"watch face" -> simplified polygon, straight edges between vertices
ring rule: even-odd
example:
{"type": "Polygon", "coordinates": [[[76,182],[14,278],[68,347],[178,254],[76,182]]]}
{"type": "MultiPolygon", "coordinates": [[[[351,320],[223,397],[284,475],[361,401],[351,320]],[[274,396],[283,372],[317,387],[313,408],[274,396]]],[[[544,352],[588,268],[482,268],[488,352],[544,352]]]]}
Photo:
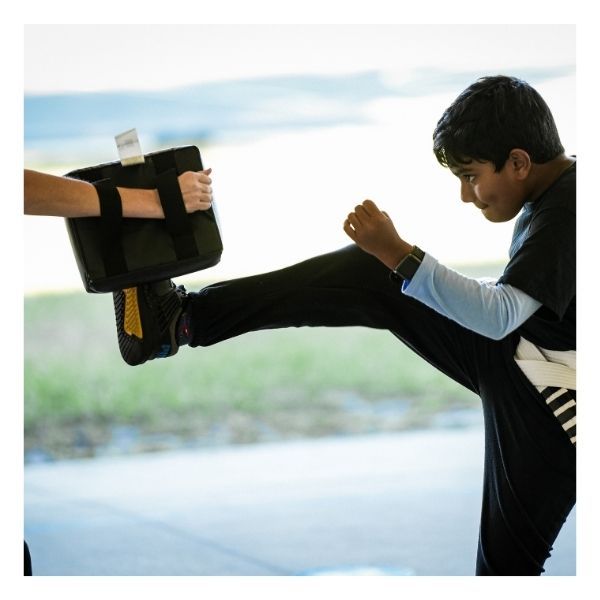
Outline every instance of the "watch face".
{"type": "Polygon", "coordinates": [[[406,279],[410,279],[413,277],[421,263],[421,262],[417,257],[412,254],[408,254],[403,260],[396,269],[396,271],[402,278],[406,279]]]}

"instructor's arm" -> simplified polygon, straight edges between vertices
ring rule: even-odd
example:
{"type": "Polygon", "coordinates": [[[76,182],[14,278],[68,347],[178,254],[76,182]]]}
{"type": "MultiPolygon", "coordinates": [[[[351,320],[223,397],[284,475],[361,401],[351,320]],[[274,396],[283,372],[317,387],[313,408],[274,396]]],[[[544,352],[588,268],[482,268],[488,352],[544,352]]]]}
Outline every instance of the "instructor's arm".
{"type": "MultiPolygon", "coordinates": [[[[96,190],[91,183],[65,177],[61,177],[26,169],[24,173],[24,213],[30,215],[37,215],[71,217],[82,217],[99,216],[100,212],[99,201],[96,190]]],[[[178,177],[187,213],[209,209],[212,203],[211,169],[197,172],[188,171],[178,177]]],[[[153,189],[119,188],[124,217],[137,218],[164,218],[164,216],[157,191],[153,189]]]]}

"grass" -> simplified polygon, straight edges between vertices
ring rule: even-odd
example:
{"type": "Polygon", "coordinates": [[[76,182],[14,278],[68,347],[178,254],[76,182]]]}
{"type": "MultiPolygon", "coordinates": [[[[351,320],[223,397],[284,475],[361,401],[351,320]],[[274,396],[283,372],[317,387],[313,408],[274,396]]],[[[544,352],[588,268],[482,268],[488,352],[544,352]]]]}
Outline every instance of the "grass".
{"type": "Polygon", "coordinates": [[[131,368],[122,361],[117,346],[111,295],[89,295],[83,292],[26,297],[24,306],[25,374],[25,445],[28,450],[36,449],[55,457],[92,455],[114,435],[115,427],[131,426],[141,435],[175,434],[178,438],[198,442],[251,442],[271,436],[290,437],[341,434],[424,425],[432,414],[451,408],[478,406],[478,399],[418,358],[389,333],[358,328],[277,330],[253,333],[207,348],[182,348],[176,357],[131,368]],[[384,418],[376,415],[378,405],[397,407],[384,418]]]}

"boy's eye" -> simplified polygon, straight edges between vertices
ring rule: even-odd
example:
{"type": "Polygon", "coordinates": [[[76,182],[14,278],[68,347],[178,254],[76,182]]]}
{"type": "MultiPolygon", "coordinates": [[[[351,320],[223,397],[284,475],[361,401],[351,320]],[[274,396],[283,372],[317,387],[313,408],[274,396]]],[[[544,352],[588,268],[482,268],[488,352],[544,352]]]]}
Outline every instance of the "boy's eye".
{"type": "Polygon", "coordinates": [[[467,183],[473,183],[475,176],[476,175],[470,174],[463,174],[463,177],[467,183]]]}

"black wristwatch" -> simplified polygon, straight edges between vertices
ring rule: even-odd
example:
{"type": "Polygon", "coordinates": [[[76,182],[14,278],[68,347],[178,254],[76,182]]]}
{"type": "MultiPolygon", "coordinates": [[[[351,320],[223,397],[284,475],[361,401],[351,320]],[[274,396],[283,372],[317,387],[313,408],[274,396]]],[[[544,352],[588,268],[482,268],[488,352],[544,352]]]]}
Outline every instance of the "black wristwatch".
{"type": "Polygon", "coordinates": [[[409,280],[413,278],[424,258],[425,254],[422,250],[415,245],[411,249],[410,253],[406,255],[393,271],[394,275],[405,280],[409,280]]]}

